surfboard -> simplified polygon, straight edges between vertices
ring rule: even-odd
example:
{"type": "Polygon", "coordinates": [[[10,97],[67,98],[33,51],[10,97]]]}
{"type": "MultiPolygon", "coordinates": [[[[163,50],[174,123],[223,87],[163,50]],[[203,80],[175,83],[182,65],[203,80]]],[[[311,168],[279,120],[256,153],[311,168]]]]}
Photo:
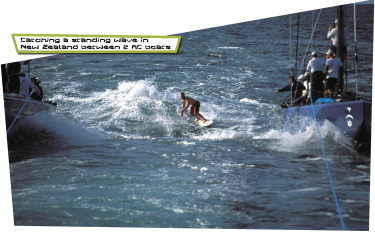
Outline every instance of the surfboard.
{"type": "Polygon", "coordinates": [[[207,120],[204,124],[202,120],[196,120],[198,119],[194,120],[201,126],[205,127],[210,125],[214,122],[212,121],[207,120]]]}

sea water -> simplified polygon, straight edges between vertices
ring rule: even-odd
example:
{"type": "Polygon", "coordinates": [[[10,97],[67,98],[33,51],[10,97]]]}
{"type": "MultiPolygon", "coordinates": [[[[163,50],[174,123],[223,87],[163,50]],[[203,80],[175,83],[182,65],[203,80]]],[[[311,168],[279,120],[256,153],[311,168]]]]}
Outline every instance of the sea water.
{"type": "MultiPolygon", "coordinates": [[[[297,14],[181,34],[182,40],[178,54],[65,54],[32,60],[32,75],[38,75],[47,99],[57,103],[57,111],[52,115],[39,114],[21,121],[8,133],[11,185],[15,225],[42,226],[137,227],[284,229],[321,229],[338,230],[342,229],[317,132],[314,122],[306,122],[306,127],[292,133],[280,130],[279,106],[287,94],[273,92],[286,85],[290,67],[295,67],[297,14]],[[215,123],[209,127],[199,127],[187,111],[183,118],[178,114],[181,108],[180,91],[201,102],[200,114],[215,123]],[[290,21],[292,21],[292,50],[290,46],[290,21]]],[[[328,121],[320,125],[323,142],[343,219],[348,230],[369,230],[370,158],[368,154],[358,151],[350,140],[328,121]]],[[[372,78],[373,9],[359,4],[357,35],[359,55],[359,95],[371,99],[372,78]]],[[[322,9],[313,40],[313,48],[323,60],[330,43],[326,38],[327,30],[334,20],[335,8],[322,9]]],[[[301,62],[319,11],[301,13],[298,47],[298,75],[304,72],[309,56],[301,68],[301,62]]],[[[348,88],[353,92],[355,84],[352,7],[347,7],[349,36],[348,43],[348,88]]]]}

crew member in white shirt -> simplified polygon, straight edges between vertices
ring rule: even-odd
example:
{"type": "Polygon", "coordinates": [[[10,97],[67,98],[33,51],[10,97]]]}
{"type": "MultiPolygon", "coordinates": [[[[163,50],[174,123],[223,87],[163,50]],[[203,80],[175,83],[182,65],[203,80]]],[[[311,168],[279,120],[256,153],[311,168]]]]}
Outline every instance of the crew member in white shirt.
{"type": "Polygon", "coordinates": [[[311,97],[314,103],[317,98],[323,97],[324,93],[324,88],[323,81],[325,78],[323,71],[323,62],[319,57],[318,59],[318,55],[314,50],[311,55],[312,55],[312,59],[309,62],[307,66],[307,72],[308,70],[311,74],[311,78],[310,82],[311,84],[311,88],[310,93],[311,91],[311,97]]]}
{"type": "Polygon", "coordinates": [[[34,86],[31,80],[29,80],[31,79],[26,77],[25,73],[19,73],[20,77],[20,89],[19,93],[24,95],[28,96],[30,95],[30,91],[34,86]]]}
{"type": "MultiPolygon", "coordinates": [[[[335,53],[333,54],[337,54],[337,50],[339,46],[338,35],[338,19],[336,19],[334,25],[333,24],[330,28],[329,26],[329,30],[327,34],[327,38],[330,39],[331,44],[330,49],[331,50],[335,53]]],[[[346,53],[346,43],[347,33],[347,28],[344,27],[343,30],[344,36],[343,34],[342,49],[341,60],[344,60],[344,56],[346,53]]]]}
{"type": "Polygon", "coordinates": [[[338,78],[340,68],[344,67],[340,59],[338,58],[334,58],[334,54],[332,50],[330,50],[326,53],[327,55],[326,69],[327,81],[326,86],[326,90],[328,94],[332,94],[333,91],[335,86],[336,86],[338,78]]]}
{"type": "Polygon", "coordinates": [[[309,98],[310,84],[309,80],[310,76],[310,74],[311,73],[307,72],[303,75],[301,75],[297,78],[301,81],[305,88],[306,89],[302,91],[302,99],[303,97],[302,103],[305,104],[309,103],[309,98]]]}

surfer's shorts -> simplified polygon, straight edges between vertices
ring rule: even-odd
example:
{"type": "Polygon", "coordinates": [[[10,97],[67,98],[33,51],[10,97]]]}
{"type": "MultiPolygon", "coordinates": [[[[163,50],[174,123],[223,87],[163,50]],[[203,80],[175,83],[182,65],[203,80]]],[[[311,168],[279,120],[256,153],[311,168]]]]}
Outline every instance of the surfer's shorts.
{"type": "Polygon", "coordinates": [[[192,107],[191,105],[190,113],[189,111],[190,115],[194,115],[198,113],[199,113],[200,103],[198,100],[192,107]]]}
{"type": "Polygon", "coordinates": [[[333,90],[337,82],[337,78],[328,78],[327,80],[326,89],[328,89],[333,90]]]}

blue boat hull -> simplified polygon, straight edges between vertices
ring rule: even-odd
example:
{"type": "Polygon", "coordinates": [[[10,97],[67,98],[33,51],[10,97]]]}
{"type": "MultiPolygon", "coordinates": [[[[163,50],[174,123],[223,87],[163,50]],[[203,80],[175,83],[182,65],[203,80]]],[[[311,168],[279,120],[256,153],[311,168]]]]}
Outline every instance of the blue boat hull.
{"type": "MultiPolygon", "coordinates": [[[[323,123],[326,119],[330,122],[359,145],[363,146],[364,145],[369,148],[371,144],[371,117],[372,107],[371,102],[360,100],[355,101],[324,104],[314,104],[314,109],[318,123],[323,123]]],[[[303,106],[299,106],[281,109],[280,111],[282,124],[283,129],[292,132],[301,130],[305,124],[307,120],[314,120],[312,105],[305,105],[303,106]]]]}

